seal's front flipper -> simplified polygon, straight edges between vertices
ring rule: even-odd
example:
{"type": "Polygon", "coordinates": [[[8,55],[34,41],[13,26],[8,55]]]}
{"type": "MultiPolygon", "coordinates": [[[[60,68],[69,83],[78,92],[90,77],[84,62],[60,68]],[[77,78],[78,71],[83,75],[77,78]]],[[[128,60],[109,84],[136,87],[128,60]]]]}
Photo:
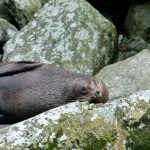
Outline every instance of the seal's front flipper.
{"type": "Polygon", "coordinates": [[[44,63],[36,62],[21,61],[19,62],[12,62],[4,63],[0,65],[0,77],[10,76],[16,74],[29,71],[33,70],[42,66],[43,64],[44,63]]]}

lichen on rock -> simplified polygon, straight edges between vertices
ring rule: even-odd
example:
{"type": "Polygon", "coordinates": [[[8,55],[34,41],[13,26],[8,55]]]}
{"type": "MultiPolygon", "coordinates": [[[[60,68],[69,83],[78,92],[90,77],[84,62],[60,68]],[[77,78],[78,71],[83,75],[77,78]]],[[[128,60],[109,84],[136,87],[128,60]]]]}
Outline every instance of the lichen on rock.
{"type": "Polygon", "coordinates": [[[126,31],[128,34],[128,36],[133,37],[138,35],[139,36],[145,40],[146,42],[150,43],[150,14],[149,16],[150,12],[150,1],[146,1],[140,4],[141,3],[134,3],[130,6],[125,22],[124,26],[126,30],[126,31]]]}

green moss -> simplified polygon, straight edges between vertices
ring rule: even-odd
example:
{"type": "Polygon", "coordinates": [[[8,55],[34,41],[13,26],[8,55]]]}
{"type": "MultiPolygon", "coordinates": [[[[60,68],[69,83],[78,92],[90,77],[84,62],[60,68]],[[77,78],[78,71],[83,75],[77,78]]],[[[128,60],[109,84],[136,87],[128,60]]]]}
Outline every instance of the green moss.
{"type": "Polygon", "coordinates": [[[133,150],[146,150],[150,149],[150,109],[148,109],[147,113],[144,115],[142,117],[139,121],[132,124],[127,125],[131,128],[126,128],[128,131],[129,135],[127,138],[127,145],[126,143],[127,148],[131,148],[133,150]],[[133,130],[128,130],[130,129],[131,129],[133,130]]]}
{"type": "Polygon", "coordinates": [[[62,115],[59,121],[59,124],[53,124],[42,127],[38,127],[40,128],[38,129],[43,128],[43,132],[39,135],[38,140],[40,143],[34,140],[32,145],[28,148],[32,150],[39,149],[63,150],[78,149],[82,150],[87,150],[91,149],[94,150],[101,149],[105,149],[109,141],[111,143],[116,141],[116,133],[117,133],[115,125],[111,122],[108,124],[111,126],[107,126],[107,123],[103,117],[99,117],[94,119],[91,123],[91,119],[93,114],[89,113],[90,114],[77,115],[73,117],[67,114],[62,115]],[[55,137],[51,141],[50,139],[51,135],[46,134],[49,133],[55,133],[55,137]],[[64,134],[67,138],[64,140],[60,140],[60,139],[64,134]],[[47,137],[45,141],[41,141],[46,137],[47,137]],[[39,147],[41,143],[42,147],[39,147]],[[85,124],[85,119],[87,120],[85,124]]]}
{"type": "Polygon", "coordinates": [[[79,149],[102,149],[106,147],[107,142],[111,142],[116,140],[116,130],[115,126],[111,123],[111,128],[107,126],[103,126],[105,125],[104,118],[98,118],[91,122],[91,115],[90,113],[87,115],[88,114],[84,115],[83,113],[82,117],[77,115],[77,116],[72,118],[67,115],[68,114],[64,115],[63,116],[60,120],[62,123],[61,122],[62,129],[63,135],[64,133],[67,137],[67,140],[65,141],[64,146],[63,148],[68,149],[72,148],[79,149]],[[86,119],[87,120],[85,124],[84,119],[86,119]],[[80,125],[79,123],[80,121],[80,125]]]}
{"type": "MultiPolygon", "coordinates": [[[[54,127],[56,127],[53,131],[53,132],[58,134],[55,135],[57,138],[53,138],[53,141],[50,141],[50,136],[51,136],[50,134],[45,142],[42,142],[40,143],[44,146],[40,148],[39,144],[40,144],[39,142],[35,142],[35,144],[33,144],[28,148],[31,150],[35,150],[39,149],[43,150],[41,149],[55,150],[55,149],[59,150],[62,149],[58,147],[58,146],[60,142],[58,140],[59,136],[60,138],[63,134],[62,130],[56,131],[57,129],[57,125],[54,127]]],[[[47,132],[50,132],[47,130],[52,130],[53,129],[49,126],[48,125],[47,129],[46,128],[42,134],[43,138],[43,140],[46,135],[47,137],[47,132]]],[[[40,140],[42,141],[42,139],[40,140]]]]}
{"type": "Polygon", "coordinates": [[[89,149],[94,150],[96,150],[101,149],[99,150],[105,149],[107,142],[107,140],[102,138],[101,136],[100,138],[94,137],[96,136],[91,133],[88,133],[87,137],[84,139],[82,143],[87,143],[85,144],[84,144],[83,149],[86,150],[91,150],[89,149]]]}

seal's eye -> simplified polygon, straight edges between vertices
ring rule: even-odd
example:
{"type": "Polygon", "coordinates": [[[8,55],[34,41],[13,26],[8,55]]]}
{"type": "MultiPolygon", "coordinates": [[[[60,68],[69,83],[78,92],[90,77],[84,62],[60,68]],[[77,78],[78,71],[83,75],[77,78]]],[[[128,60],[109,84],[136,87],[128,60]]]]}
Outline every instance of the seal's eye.
{"type": "Polygon", "coordinates": [[[97,98],[101,96],[100,92],[98,90],[97,92],[96,90],[95,95],[97,98]]]}

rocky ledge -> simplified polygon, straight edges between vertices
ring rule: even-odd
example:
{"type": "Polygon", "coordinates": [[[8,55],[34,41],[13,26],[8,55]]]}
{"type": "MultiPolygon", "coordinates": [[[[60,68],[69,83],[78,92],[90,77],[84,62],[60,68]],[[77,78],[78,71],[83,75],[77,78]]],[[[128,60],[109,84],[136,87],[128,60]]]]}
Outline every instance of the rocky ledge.
{"type": "Polygon", "coordinates": [[[77,103],[72,103],[50,110],[39,115],[24,121],[2,129],[0,131],[0,149],[5,149],[10,150],[15,149],[19,150],[26,149],[26,150],[31,149],[70,149],[74,150],[81,149],[120,149],[149,149],[150,147],[150,90],[145,90],[147,91],[140,92],[125,98],[109,102],[105,104],[100,104],[96,105],[85,103],[75,102],[77,103]]]}

